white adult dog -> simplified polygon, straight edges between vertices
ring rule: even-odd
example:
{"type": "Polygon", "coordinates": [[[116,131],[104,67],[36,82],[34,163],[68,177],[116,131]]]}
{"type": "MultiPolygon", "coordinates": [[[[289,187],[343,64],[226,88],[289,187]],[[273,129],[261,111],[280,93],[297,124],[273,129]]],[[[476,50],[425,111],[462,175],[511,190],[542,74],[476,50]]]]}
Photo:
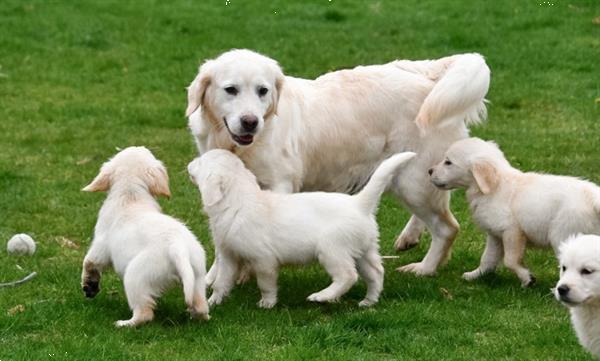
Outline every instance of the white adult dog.
{"type": "Polygon", "coordinates": [[[478,54],[455,55],[437,60],[413,61],[403,60],[328,73],[313,81],[285,76],[275,60],[248,50],[232,50],[202,64],[197,76],[188,88],[188,104],[186,112],[191,130],[201,155],[209,149],[222,148],[235,152],[256,176],[261,187],[279,192],[320,191],[355,193],[363,187],[379,163],[392,154],[404,151],[415,151],[419,156],[409,164],[404,176],[394,180],[392,189],[414,214],[394,244],[397,249],[407,249],[417,244],[426,225],[434,238],[429,250],[422,262],[407,265],[399,269],[429,276],[448,258],[451,245],[459,229],[458,224],[449,209],[449,193],[435,188],[428,182],[426,170],[441,158],[443,153],[452,142],[468,137],[467,125],[481,121],[485,116],[484,97],[488,90],[490,73],[484,59],[478,54]]]}
{"type": "Polygon", "coordinates": [[[573,177],[525,173],[511,166],[495,143],[484,141],[478,138],[469,138],[455,143],[446,151],[445,159],[429,170],[432,183],[442,189],[466,188],[469,205],[474,220],[487,234],[487,243],[478,268],[471,272],[464,273],[463,277],[469,281],[495,269],[502,258],[509,269],[516,273],[524,286],[528,286],[535,281],[528,269],[523,266],[522,260],[527,242],[537,246],[551,246],[557,255],[560,244],[570,236],[579,233],[600,233],[600,188],[590,182],[573,177]]]}
{"type": "Polygon", "coordinates": [[[110,191],[100,211],[92,244],[83,262],[82,287],[87,297],[94,298],[99,291],[99,283],[103,269],[111,265],[123,280],[126,296],[133,314],[132,319],[116,321],[117,326],[135,326],[153,319],[156,298],[175,281],[181,281],[188,310],[193,317],[209,320],[209,309],[206,300],[205,274],[206,270],[204,249],[186,226],[173,218],[163,214],[154,196],[170,196],[166,167],[145,147],[130,147],[123,150],[103,165],[97,177],[82,190],[90,192],[110,191]]]}
{"type": "Polygon", "coordinates": [[[579,234],[564,242],[560,248],[560,278],[554,291],[555,297],[570,309],[571,321],[581,344],[595,356],[600,358],[600,237],[595,235],[583,235],[579,234]]]}
{"type": "Polygon", "coordinates": [[[233,153],[225,150],[212,150],[188,164],[188,172],[201,191],[204,208],[209,217],[210,227],[218,254],[218,265],[209,304],[220,304],[233,287],[241,263],[248,264],[255,273],[262,297],[258,304],[262,308],[271,308],[277,303],[277,279],[279,267],[283,265],[308,263],[318,260],[332,278],[331,286],[309,296],[308,300],[318,302],[333,302],[349,290],[358,278],[357,269],[367,284],[367,294],[359,306],[371,306],[377,302],[383,286],[384,271],[379,253],[378,236],[378,226],[374,215],[381,195],[391,180],[397,168],[416,154],[409,152],[397,154],[384,161],[376,170],[362,191],[353,196],[341,193],[312,192],[289,194],[284,194],[261,190],[255,177],[233,153]]]}

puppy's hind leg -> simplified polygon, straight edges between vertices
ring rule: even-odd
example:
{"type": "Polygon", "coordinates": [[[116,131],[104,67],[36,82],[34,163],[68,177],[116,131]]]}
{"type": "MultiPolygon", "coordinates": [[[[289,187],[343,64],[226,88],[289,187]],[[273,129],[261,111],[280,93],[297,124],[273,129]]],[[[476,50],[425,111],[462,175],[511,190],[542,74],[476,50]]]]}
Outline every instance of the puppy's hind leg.
{"type": "Polygon", "coordinates": [[[365,281],[367,285],[367,292],[366,296],[359,304],[359,306],[364,307],[371,306],[378,302],[379,296],[383,288],[384,274],[384,270],[379,252],[376,244],[375,247],[371,248],[364,256],[357,261],[358,272],[365,281]]]}
{"type": "Polygon", "coordinates": [[[208,320],[208,306],[205,297],[202,297],[198,292],[198,288],[205,288],[205,280],[201,275],[197,275],[192,266],[191,261],[186,249],[178,245],[173,245],[169,250],[169,255],[179,275],[183,287],[185,302],[192,317],[199,317],[208,320]]]}
{"type": "Polygon", "coordinates": [[[425,223],[416,216],[412,215],[408,222],[396,240],[394,246],[397,251],[402,251],[407,250],[414,247],[418,245],[421,235],[425,229],[425,223]]]}
{"type": "Polygon", "coordinates": [[[118,327],[134,327],[152,320],[154,316],[155,299],[158,295],[158,290],[152,289],[151,279],[148,273],[148,264],[145,260],[146,256],[142,253],[132,260],[127,268],[123,279],[125,291],[130,309],[134,310],[132,318],[128,320],[119,320],[114,324],[118,327]]]}
{"type": "Polygon", "coordinates": [[[332,278],[333,282],[326,288],[316,293],[311,294],[307,299],[314,302],[335,302],[355,284],[358,279],[358,275],[352,257],[345,255],[328,255],[322,254],[318,256],[320,262],[332,278]]]}
{"type": "Polygon", "coordinates": [[[189,309],[190,314],[194,318],[199,318],[205,320],[210,320],[209,311],[209,307],[208,302],[206,296],[206,286],[205,281],[203,277],[196,277],[195,281],[193,299],[192,305],[189,309]]]}
{"type": "Polygon", "coordinates": [[[503,255],[503,249],[501,240],[493,236],[488,234],[486,244],[486,246],[481,258],[480,263],[478,268],[474,270],[469,272],[465,272],[462,277],[466,280],[474,280],[485,274],[489,272],[493,272],[496,268],[499,263],[502,259],[503,255]]]}

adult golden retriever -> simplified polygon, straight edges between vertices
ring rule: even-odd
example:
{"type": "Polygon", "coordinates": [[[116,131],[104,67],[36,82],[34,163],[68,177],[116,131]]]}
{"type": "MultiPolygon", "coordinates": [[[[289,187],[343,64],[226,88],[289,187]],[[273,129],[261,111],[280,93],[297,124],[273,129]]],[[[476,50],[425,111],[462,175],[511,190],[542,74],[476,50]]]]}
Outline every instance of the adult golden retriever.
{"type": "Polygon", "coordinates": [[[203,64],[188,89],[188,104],[186,112],[191,130],[201,154],[212,148],[223,148],[233,151],[256,176],[262,188],[280,192],[327,191],[354,193],[362,188],[381,161],[394,153],[410,151],[419,154],[392,183],[391,189],[413,214],[395,243],[397,250],[407,249],[417,244],[425,226],[432,233],[432,242],[424,260],[398,269],[421,275],[432,275],[446,259],[459,226],[449,209],[449,192],[434,187],[428,180],[427,169],[441,159],[446,149],[455,141],[468,137],[468,125],[483,120],[486,112],[484,98],[489,87],[490,71],[480,54],[461,54],[434,60],[415,61],[401,60],[379,65],[359,66],[353,69],[331,72],[312,80],[285,76],[275,60],[249,50],[231,50],[203,64]]]}

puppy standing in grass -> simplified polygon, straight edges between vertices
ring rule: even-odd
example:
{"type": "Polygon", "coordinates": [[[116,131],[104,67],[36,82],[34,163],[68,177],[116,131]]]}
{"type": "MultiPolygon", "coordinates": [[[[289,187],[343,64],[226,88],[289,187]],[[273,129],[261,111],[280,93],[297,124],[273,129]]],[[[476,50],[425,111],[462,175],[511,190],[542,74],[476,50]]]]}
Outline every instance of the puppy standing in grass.
{"type": "Polygon", "coordinates": [[[367,284],[367,295],[358,305],[371,306],[377,302],[382,289],[384,272],[379,251],[378,239],[379,235],[375,214],[381,195],[394,176],[398,167],[416,154],[411,152],[397,154],[384,161],[377,169],[362,191],[354,196],[338,193],[311,192],[307,193],[284,194],[261,190],[255,177],[233,153],[225,150],[212,150],[191,162],[187,167],[193,181],[199,186],[205,210],[209,217],[210,225],[218,256],[218,265],[209,304],[220,304],[233,287],[241,263],[249,264],[255,273],[262,297],[258,305],[264,308],[271,308],[277,303],[277,279],[279,266],[289,264],[304,264],[318,260],[334,280],[330,286],[309,296],[308,300],[318,302],[331,302],[336,300],[350,289],[358,279],[357,269],[367,284]]]}
{"type": "Polygon", "coordinates": [[[528,269],[523,266],[522,260],[527,242],[537,246],[551,246],[557,255],[560,244],[570,236],[579,233],[600,233],[600,188],[590,182],[572,177],[525,173],[511,166],[495,143],[487,142],[477,138],[470,138],[453,143],[445,154],[445,159],[429,170],[432,183],[442,189],[466,188],[469,205],[475,222],[488,233],[486,246],[479,267],[471,272],[464,273],[463,277],[469,281],[495,269],[502,258],[506,266],[517,274],[523,286],[528,286],[535,281],[528,269]]]}
{"type": "Polygon", "coordinates": [[[572,323],[581,344],[595,356],[600,358],[600,237],[595,235],[584,235],[580,234],[563,243],[560,248],[560,272],[561,276],[554,291],[555,297],[570,309],[572,323]]]}
{"type": "Polygon", "coordinates": [[[82,190],[91,192],[108,191],[108,196],[100,211],[92,244],[83,262],[82,287],[87,297],[93,298],[99,291],[99,284],[102,270],[110,264],[122,278],[129,305],[133,312],[132,319],[115,322],[117,326],[135,326],[153,319],[153,312],[156,298],[175,281],[180,281],[183,285],[185,301],[192,316],[209,320],[209,310],[205,294],[205,252],[195,237],[182,223],[162,213],[159,205],[154,196],[170,196],[166,168],[145,147],[128,147],[103,165],[97,177],[82,190]]]}

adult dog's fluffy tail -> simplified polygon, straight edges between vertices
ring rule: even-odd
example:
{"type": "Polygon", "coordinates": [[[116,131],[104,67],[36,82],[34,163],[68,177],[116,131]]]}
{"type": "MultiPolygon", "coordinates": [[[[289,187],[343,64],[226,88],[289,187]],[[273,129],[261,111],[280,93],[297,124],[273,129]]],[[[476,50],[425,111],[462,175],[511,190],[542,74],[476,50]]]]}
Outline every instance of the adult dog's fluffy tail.
{"type": "Polygon", "coordinates": [[[388,185],[395,174],[398,167],[416,155],[416,153],[410,152],[404,152],[393,155],[382,162],[375,171],[366,185],[359,193],[354,196],[359,203],[362,209],[369,214],[374,214],[378,206],[381,195],[385,190],[388,185]]]}
{"type": "Polygon", "coordinates": [[[490,71],[482,55],[475,53],[457,55],[429,61],[398,61],[396,65],[406,70],[423,74],[436,83],[423,102],[415,121],[421,132],[425,133],[430,129],[447,122],[464,121],[467,125],[485,120],[487,113],[484,98],[488,90],[490,81],[490,71]]]}

